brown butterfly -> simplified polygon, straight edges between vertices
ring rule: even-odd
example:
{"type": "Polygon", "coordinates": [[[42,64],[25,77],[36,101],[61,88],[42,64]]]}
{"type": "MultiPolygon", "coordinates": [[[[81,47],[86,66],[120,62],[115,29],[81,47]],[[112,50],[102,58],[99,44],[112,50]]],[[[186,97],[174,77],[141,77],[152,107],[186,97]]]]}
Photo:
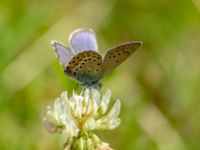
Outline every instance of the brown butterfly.
{"type": "Polygon", "coordinates": [[[56,41],[52,41],[52,46],[53,46],[56,53],[57,57],[63,66],[64,68],[64,72],[65,72],[67,76],[71,77],[79,82],[85,87],[89,87],[96,88],[100,89],[101,87],[100,79],[106,74],[113,70],[115,68],[131,55],[137,48],[141,46],[142,42],[140,41],[136,41],[126,42],[116,46],[108,50],[107,51],[104,55],[104,57],[99,53],[97,43],[96,37],[94,31],[91,29],[78,29],[71,33],[69,40],[70,47],[67,47],[60,43],[56,41]]]}

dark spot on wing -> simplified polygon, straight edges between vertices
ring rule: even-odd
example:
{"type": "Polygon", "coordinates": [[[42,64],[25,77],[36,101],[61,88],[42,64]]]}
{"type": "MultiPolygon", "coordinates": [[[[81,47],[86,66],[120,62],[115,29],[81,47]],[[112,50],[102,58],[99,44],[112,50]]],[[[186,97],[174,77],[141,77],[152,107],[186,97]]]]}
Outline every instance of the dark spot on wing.
{"type": "Polygon", "coordinates": [[[74,65],[78,65],[78,62],[75,62],[74,65]]]}

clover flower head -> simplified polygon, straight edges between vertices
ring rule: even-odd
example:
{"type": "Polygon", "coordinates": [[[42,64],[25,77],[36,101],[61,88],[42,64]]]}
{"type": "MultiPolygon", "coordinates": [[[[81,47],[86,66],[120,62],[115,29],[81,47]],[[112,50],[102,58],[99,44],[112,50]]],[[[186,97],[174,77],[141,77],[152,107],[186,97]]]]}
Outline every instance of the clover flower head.
{"type": "Polygon", "coordinates": [[[48,105],[46,115],[43,119],[43,125],[49,132],[54,133],[63,133],[67,141],[64,146],[65,150],[77,149],[78,150],[86,149],[107,150],[112,150],[107,143],[101,142],[99,138],[91,131],[96,130],[114,129],[119,125],[121,121],[118,116],[120,112],[120,108],[121,104],[119,99],[116,100],[114,104],[110,110],[108,110],[108,106],[110,101],[111,96],[111,92],[108,88],[103,96],[98,90],[94,89],[85,89],[79,94],[73,91],[73,95],[69,98],[67,95],[67,92],[63,92],[60,97],[56,99],[53,107],[49,106],[48,105]]]}

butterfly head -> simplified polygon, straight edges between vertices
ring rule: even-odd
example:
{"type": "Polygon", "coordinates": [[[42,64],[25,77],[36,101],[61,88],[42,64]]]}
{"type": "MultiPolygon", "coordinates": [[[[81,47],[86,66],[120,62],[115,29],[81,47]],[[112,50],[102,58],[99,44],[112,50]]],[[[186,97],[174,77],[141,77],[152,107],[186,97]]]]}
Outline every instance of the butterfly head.
{"type": "Polygon", "coordinates": [[[94,89],[101,89],[102,85],[102,83],[98,81],[96,82],[94,82],[90,84],[83,84],[81,85],[85,88],[94,89]]]}

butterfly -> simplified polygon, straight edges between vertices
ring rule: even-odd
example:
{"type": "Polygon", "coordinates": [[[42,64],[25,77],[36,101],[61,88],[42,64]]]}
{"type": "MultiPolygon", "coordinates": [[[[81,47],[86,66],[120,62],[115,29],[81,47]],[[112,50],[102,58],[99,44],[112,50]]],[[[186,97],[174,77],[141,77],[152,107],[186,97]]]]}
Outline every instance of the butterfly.
{"type": "Polygon", "coordinates": [[[137,48],[141,46],[142,42],[140,41],[136,41],[126,42],[116,46],[106,51],[103,57],[99,52],[95,32],[91,29],[77,29],[71,33],[69,37],[69,46],[68,47],[57,41],[52,41],[52,45],[55,51],[57,57],[61,63],[64,68],[64,71],[66,75],[74,79],[79,82],[82,86],[91,88],[95,88],[100,89],[102,85],[100,81],[102,77],[110,72],[114,69],[132,54],[137,48]]]}

